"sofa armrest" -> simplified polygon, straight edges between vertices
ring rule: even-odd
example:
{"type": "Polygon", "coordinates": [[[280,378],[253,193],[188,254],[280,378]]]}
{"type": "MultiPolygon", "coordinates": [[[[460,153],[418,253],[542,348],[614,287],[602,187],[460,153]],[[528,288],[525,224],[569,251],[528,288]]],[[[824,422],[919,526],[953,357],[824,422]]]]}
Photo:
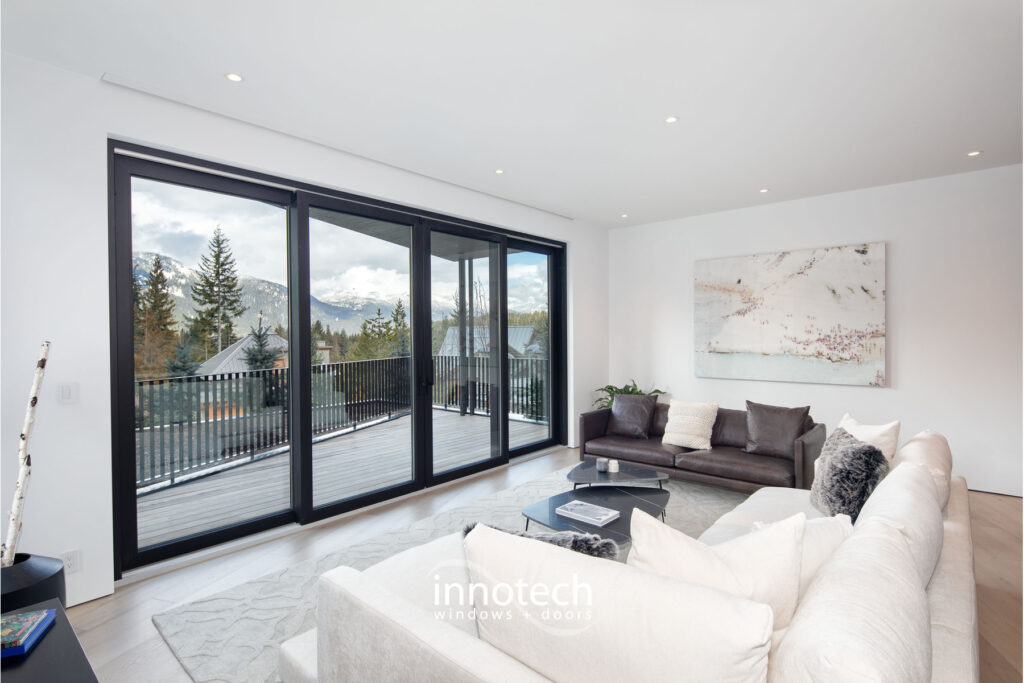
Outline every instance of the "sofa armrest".
{"type": "Polygon", "coordinates": [[[824,424],[816,423],[813,428],[794,441],[794,458],[795,488],[810,489],[814,478],[814,462],[820,455],[826,436],[826,428],[824,424]]]}
{"type": "Polygon", "coordinates": [[[580,457],[582,461],[585,450],[586,443],[590,440],[604,436],[606,434],[609,418],[611,414],[611,408],[606,408],[579,414],[579,435],[580,457]]]}
{"type": "Polygon", "coordinates": [[[547,680],[525,665],[489,644],[434,616],[376,583],[373,579],[350,567],[339,567],[321,576],[318,585],[317,623],[317,679],[323,683],[370,680],[413,681],[420,683],[481,683],[495,680],[520,683],[536,683],[547,680]]]}

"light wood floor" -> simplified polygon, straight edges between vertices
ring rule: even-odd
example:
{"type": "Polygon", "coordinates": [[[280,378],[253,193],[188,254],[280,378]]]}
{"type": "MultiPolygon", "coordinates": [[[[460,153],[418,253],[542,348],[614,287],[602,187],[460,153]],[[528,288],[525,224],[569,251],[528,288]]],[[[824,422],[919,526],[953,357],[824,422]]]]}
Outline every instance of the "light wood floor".
{"type": "MultiPolygon", "coordinates": [[[[178,681],[186,683],[190,680],[153,627],[151,617],[179,603],[195,600],[292,564],[374,536],[530,480],[578,461],[578,450],[558,447],[542,456],[368,510],[288,533],[268,532],[270,540],[231,551],[233,544],[205,555],[224,554],[145,579],[119,585],[113,595],[68,609],[68,614],[100,681],[178,681]]],[[[970,496],[978,597],[981,671],[981,682],[1022,681],[1022,499],[971,491],[970,496]]]]}
{"type": "MultiPolygon", "coordinates": [[[[139,546],[146,547],[235,524],[291,508],[290,454],[283,453],[140,496],[137,500],[139,546]]],[[[412,480],[411,416],[404,416],[313,444],[313,504],[318,506],[404,483],[412,480]]],[[[455,411],[433,410],[433,432],[434,472],[440,472],[488,459],[491,453],[490,417],[483,415],[461,415],[455,411]]],[[[509,420],[510,446],[532,443],[548,438],[548,425],[509,420]]]]}

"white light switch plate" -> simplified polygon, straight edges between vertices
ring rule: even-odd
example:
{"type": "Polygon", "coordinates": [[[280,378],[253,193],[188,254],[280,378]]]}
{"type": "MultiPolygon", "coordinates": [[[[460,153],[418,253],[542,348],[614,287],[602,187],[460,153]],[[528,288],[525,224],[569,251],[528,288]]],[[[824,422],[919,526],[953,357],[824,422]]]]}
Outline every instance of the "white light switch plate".
{"type": "Polygon", "coordinates": [[[58,384],[58,403],[63,404],[77,404],[79,401],[79,391],[80,387],[79,383],[76,382],[72,383],[64,383],[58,384]]]}

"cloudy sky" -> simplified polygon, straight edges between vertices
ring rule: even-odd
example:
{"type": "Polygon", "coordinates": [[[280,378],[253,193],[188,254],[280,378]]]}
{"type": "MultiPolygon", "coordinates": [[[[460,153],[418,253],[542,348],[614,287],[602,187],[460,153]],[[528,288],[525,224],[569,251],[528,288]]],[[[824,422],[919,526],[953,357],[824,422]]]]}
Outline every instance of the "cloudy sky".
{"type": "MultiPolygon", "coordinates": [[[[169,256],[192,268],[196,266],[218,224],[229,240],[240,274],[285,284],[287,271],[287,213],[284,208],[246,199],[134,177],[132,183],[133,251],[149,251],[169,256]]],[[[336,302],[355,297],[382,300],[392,303],[400,298],[409,306],[409,248],[312,218],[310,223],[310,244],[311,294],[320,300],[336,302]]],[[[522,312],[547,309],[547,256],[520,251],[508,257],[509,310],[522,312]]],[[[434,257],[432,261],[432,299],[435,308],[447,306],[457,289],[458,275],[455,263],[434,257]]],[[[478,274],[486,274],[486,259],[478,259],[474,264],[478,274]]]]}

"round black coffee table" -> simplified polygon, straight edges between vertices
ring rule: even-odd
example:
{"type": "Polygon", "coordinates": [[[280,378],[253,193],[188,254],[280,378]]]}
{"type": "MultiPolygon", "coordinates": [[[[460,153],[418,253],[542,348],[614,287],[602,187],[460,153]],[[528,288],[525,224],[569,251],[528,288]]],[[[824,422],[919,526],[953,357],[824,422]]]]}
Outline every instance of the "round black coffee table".
{"type": "Polygon", "coordinates": [[[644,487],[618,486],[607,485],[586,487],[565,492],[522,508],[527,530],[531,520],[557,531],[571,531],[596,534],[614,541],[620,545],[630,541],[630,521],[634,508],[639,508],[651,515],[662,519],[671,493],[667,490],[644,487]],[[604,526],[596,526],[558,515],[555,510],[562,505],[576,499],[620,511],[620,517],[604,526]]]}
{"type": "Polygon", "coordinates": [[[596,461],[589,460],[579,464],[567,473],[567,479],[574,484],[574,489],[582,484],[590,486],[597,485],[633,485],[647,483],[657,483],[659,488],[663,488],[663,482],[669,480],[669,474],[641,466],[628,463],[620,462],[619,471],[614,473],[596,471],[596,461]]]}

